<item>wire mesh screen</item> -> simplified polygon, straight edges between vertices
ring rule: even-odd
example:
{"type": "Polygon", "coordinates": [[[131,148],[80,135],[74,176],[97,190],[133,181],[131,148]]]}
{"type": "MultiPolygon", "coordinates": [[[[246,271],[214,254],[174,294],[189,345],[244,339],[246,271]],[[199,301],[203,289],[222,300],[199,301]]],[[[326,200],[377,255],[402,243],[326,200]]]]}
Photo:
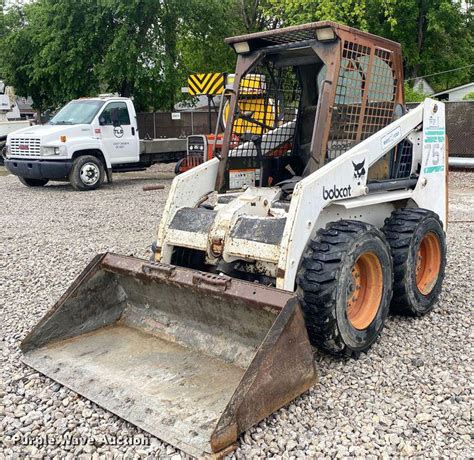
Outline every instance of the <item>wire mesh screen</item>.
{"type": "Polygon", "coordinates": [[[294,146],[297,113],[301,94],[301,89],[292,68],[276,68],[269,64],[257,67],[240,80],[237,102],[232,128],[232,147],[229,152],[229,158],[250,157],[255,159],[257,164],[263,158],[273,158],[291,154],[294,146]]]}
{"type": "Polygon", "coordinates": [[[394,152],[392,166],[391,178],[396,179],[408,178],[411,174],[413,154],[413,144],[407,139],[405,139],[394,148],[394,152]]]}
{"type": "Polygon", "coordinates": [[[391,52],[377,48],[373,49],[369,46],[355,43],[345,40],[343,46],[341,63],[337,82],[335,99],[332,112],[331,123],[327,147],[327,162],[334,159],[391,122],[394,108],[397,83],[393,69],[393,58],[391,52]]]}
{"type": "Polygon", "coordinates": [[[393,119],[397,82],[392,65],[391,54],[389,51],[376,48],[375,53],[372,59],[369,75],[370,79],[364,116],[362,127],[361,140],[364,140],[390,123],[393,119]]]}

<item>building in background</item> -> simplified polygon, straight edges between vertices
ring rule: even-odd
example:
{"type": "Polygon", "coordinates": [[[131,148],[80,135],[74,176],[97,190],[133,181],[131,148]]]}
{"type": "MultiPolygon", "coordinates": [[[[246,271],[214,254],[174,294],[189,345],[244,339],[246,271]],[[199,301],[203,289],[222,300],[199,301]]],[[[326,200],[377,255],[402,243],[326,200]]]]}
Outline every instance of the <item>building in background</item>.
{"type": "Polygon", "coordinates": [[[440,100],[445,101],[453,102],[458,101],[463,101],[465,96],[471,93],[474,93],[474,82],[472,82],[467,84],[463,85],[434,94],[432,96],[440,100]]]}
{"type": "Polygon", "coordinates": [[[424,78],[417,78],[414,83],[413,88],[416,92],[421,93],[427,96],[433,95],[434,94],[434,90],[424,78]]]}

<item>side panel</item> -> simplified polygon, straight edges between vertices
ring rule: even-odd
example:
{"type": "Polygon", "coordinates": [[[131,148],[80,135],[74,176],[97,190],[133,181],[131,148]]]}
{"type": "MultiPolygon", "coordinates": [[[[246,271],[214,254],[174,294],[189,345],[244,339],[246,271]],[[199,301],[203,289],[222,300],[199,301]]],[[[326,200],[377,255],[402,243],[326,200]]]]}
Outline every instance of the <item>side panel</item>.
{"type": "Polygon", "coordinates": [[[164,246],[166,232],[175,213],[179,208],[188,207],[195,207],[204,196],[214,190],[218,170],[219,160],[215,158],[198,166],[175,177],[172,184],[159,226],[157,238],[157,260],[160,256],[160,262],[169,263],[171,259],[172,248],[164,246]]]}
{"type": "Polygon", "coordinates": [[[447,220],[447,193],[446,176],[447,172],[446,155],[445,104],[432,100],[426,100],[423,119],[422,154],[422,162],[420,174],[420,178],[414,191],[413,196],[419,207],[429,209],[437,213],[443,223],[444,228],[446,228],[447,220]]]}
{"type": "Polygon", "coordinates": [[[297,184],[292,200],[282,241],[280,257],[278,267],[277,288],[293,291],[297,271],[303,252],[310,237],[320,226],[319,217],[322,210],[335,201],[350,199],[366,195],[367,174],[368,168],[403,139],[409,135],[423,120],[424,105],[430,110],[431,104],[435,102],[428,100],[416,108],[324,166],[297,184]]]}

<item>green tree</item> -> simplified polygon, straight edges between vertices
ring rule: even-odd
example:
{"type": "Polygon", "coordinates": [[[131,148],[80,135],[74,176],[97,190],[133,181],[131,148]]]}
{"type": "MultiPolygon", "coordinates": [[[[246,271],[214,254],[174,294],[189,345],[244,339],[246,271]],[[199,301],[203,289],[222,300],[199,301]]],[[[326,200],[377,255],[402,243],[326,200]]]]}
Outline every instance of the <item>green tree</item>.
{"type": "Polygon", "coordinates": [[[279,26],[286,26],[306,23],[307,22],[329,20],[340,22],[363,30],[367,30],[366,9],[365,0],[268,0],[268,3],[261,7],[264,11],[266,16],[275,20],[279,26]]]}
{"type": "Polygon", "coordinates": [[[240,12],[239,22],[242,22],[245,29],[246,33],[258,32],[264,30],[275,29],[279,24],[279,17],[266,14],[266,12],[275,4],[270,0],[237,0],[236,4],[240,12]]]}
{"type": "MultiPolygon", "coordinates": [[[[138,109],[171,109],[178,98],[182,97],[180,87],[185,85],[187,76],[190,72],[213,71],[232,71],[236,56],[223,40],[225,36],[246,32],[241,13],[242,2],[250,5],[250,0],[98,0],[93,2],[86,0],[38,0],[30,4],[9,10],[5,17],[6,22],[5,33],[0,36],[0,61],[3,74],[10,84],[15,86],[19,95],[31,95],[39,109],[54,108],[76,97],[94,95],[100,92],[116,92],[126,96],[133,96],[138,109]]],[[[259,17],[252,17],[252,28],[262,27],[259,17]]]]}
{"type": "Polygon", "coordinates": [[[177,47],[179,22],[186,10],[186,0],[164,0],[160,1],[138,0],[127,1],[101,0],[101,8],[111,14],[111,21],[108,27],[103,59],[97,67],[100,78],[108,90],[119,93],[127,97],[133,95],[139,108],[161,108],[171,109],[174,104],[177,91],[180,85],[177,69],[179,60],[177,47]]]}
{"type": "Polygon", "coordinates": [[[404,89],[405,97],[405,101],[408,102],[422,102],[427,97],[421,92],[417,91],[411,86],[407,83],[405,83],[404,89]]]}
{"type": "Polygon", "coordinates": [[[233,72],[235,65],[235,54],[229,45],[225,44],[224,39],[229,36],[247,33],[240,17],[239,5],[235,1],[223,0],[191,0],[189,7],[191,11],[186,17],[186,22],[181,25],[178,41],[178,47],[180,58],[181,76],[185,82],[188,74],[202,72],[233,72]]]}
{"type": "MultiPolygon", "coordinates": [[[[406,77],[413,79],[420,76],[458,68],[474,62],[474,49],[472,9],[462,10],[461,2],[449,0],[269,0],[266,5],[261,6],[267,16],[276,20],[279,26],[295,25],[313,21],[331,20],[342,23],[383,36],[401,43],[403,51],[406,77]]],[[[430,82],[438,91],[471,80],[474,72],[472,68],[436,75],[430,78],[430,82]]]]}
{"type": "Polygon", "coordinates": [[[88,95],[98,90],[99,80],[95,71],[95,64],[100,60],[103,51],[101,33],[108,20],[101,9],[93,2],[85,2],[81,5],[63,0],[41,0],[20,8],[9,9],[5,17],[5,34],[0,43],[0,58],[2,73],[9,84],[15,87],[17,94],[25,96],[32,96],[36,108],[40,110],[57,107],[66,101],[75,97],[88,95]]]}
{"type": "MultiPolygon", "coordinates": [[[[472,26],[472,11],[463,11],[460,2],[449,0],[367,0],[367,9],[368,27],[370,31],[401,43],[404,57],[406,78],[414,79],[418,77],[461,67],[474,62],[474,38],[472,26]]],[[[436,90],[440,90],[457,85],[469,80],[470,70],[464,69],[459,71],[440,74],[430,77],[429,82],[436,90]]]]}

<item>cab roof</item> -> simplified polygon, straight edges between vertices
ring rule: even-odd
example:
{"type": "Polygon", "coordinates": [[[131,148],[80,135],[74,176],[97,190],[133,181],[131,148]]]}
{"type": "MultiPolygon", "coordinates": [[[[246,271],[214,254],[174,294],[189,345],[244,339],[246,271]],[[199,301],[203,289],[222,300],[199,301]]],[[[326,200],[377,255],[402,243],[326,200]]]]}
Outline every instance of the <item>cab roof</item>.
{"type": "Polygon", "coordinates": [[[260,32],[226,38],[224,42],[232,46],[236,43],[243,42],[247,42],[251,51],[270,47],[287,46],[293,44],[297,47],[302,42],[317,40],[316,29],[330,28],[333,30],[337,38],[351,36],[351,40],[357,37],[370,41],[378,46],[397,51],[401,50],[401,45],[396,42],[364,31],[331,21],[320,21],[304,24],[260,32]]]}
{"type": "Polygon", "coordinates": [[[107,101],[113,100],[124,101],[130,100],[131,99],[127,97],[108,95],[98,95],[100,96],[92,97],[83,97],[75,99],[75,101],[86,100],[107,101]]]}

